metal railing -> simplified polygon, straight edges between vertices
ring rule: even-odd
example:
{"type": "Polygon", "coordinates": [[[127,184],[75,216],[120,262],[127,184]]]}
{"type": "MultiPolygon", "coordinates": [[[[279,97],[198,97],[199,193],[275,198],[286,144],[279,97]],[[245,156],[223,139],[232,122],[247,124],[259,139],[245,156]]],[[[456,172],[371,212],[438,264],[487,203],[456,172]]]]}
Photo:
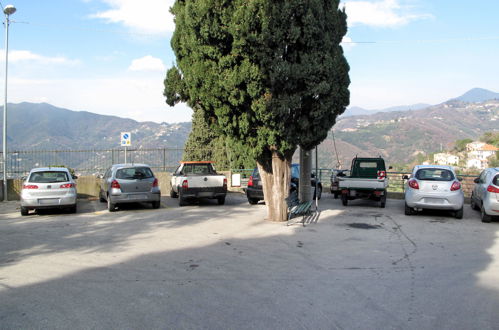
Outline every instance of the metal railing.
{"type": "MultiPolygon", "coordinates": [[[[7,175],[9,179],[22,177],[28,173],[32,168],[62,165],[74,169],[78,175],[92,175],[101,174],[113,164],[125,162],[125,149],[92,149],[90,150],[57,150],[35,151],[12,151],[7,153],[7,175]]],[[[127,163],[145,163],[151,166],[155,171],[173,171],[177,166],[182,157],[185,150],[176,148],[159,148],[157,149],[128,149],[126,153],[127,163]]]]}

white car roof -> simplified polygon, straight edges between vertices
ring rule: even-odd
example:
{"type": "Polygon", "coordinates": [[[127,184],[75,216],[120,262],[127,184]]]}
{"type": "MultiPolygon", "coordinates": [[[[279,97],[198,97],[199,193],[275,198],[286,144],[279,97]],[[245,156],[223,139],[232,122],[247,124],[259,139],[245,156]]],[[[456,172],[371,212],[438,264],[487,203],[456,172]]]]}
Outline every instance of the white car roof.
{"type": "Polygon", "coordinates": [[[444,169],[449,170],[453,172],[454,172],[454,168],[452,166],[444,165],[416,165],[414,169],[415,171],[421,169],[444,169]]]}
{"type": "Polygon", "coordinates": [[[68,172],[69,174],[69,170],[67,168],[61,167],[42,167],[40,168],[35,168],[31,169],[30,173],[35,172],[52,171],[68,172]]]}

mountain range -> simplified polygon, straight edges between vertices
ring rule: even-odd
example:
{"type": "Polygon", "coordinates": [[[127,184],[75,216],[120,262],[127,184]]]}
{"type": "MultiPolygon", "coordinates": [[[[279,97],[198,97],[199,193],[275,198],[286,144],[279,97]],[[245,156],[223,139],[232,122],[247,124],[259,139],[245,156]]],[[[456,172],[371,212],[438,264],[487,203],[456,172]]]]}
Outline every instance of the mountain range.
{"type": "MultiPolygon", "coordinates": [[[[168,123],[138,122],[134,120],[112,116],[101,115],[84,111],[74,111],[56,107],[46,103],[23,103],[8,105],[8,127],[7,134],[8,150],[84,150],[120,148],[120,132],[132,132],[132,148],[161,148],[166,147],[183,148],[192,126],[190,122],[172,124],[168,123]]],[[[0,124],[4,120],[0,118],[0,124]]]]}
{"type": "MultiPolygon", "coordinates": [[[[426,108],[431,106],[430,104],[422,103],[416,103],[418,104],[409,105],[397,106],[381,109],[367,109],[355,106],[349,107],[342,115],[342,117],[352,116],[359,115],[369,115],[374,114],[380,112],[390,112],[401,111],[418,110],[426,108]]],[[[454,98],[448,101],[460,101],[472,103],[487,101],[488,100],[499,99],[499,94],[485,89],[479,88],[473,88],[462,95],[458,97],[454,98]]]]}
{"type": "MultiPolygon", "coordinates": [[[[430,153],[451,148],[456,140],[467,138],[476,139],[485,132],[497,130],[499,126],[499,93],[476,88],[458,97],[437,105],[429,106],[422,104],[390,108],[367,115],[344,115],[339,117],[329,136],[319,147],[320,167],[335,167],[338,159],[346,167],[355,155],[383,156],[391,163],[406,163],[416,158],[419,154],[426,155],[430,153]]],[[[83,111],[74,111],[60,108],[44,103],[21,103],[9,105],[8,121],[8,150],[94,150],[120,148],[120,133],[126,131],[132,132],[132,148],[140,149],[153,148],[183,148],[192,127],[191,123],[165,123],[143,122],[112,116],[101,115],[83,111]]]]}

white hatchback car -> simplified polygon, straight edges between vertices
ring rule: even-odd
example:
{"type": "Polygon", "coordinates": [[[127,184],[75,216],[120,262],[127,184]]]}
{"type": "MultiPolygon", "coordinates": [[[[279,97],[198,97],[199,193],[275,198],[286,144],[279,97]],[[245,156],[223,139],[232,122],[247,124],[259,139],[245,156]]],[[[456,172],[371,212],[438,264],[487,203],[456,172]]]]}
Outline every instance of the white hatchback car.
{"type": "Polygon", "coordinates": [[[461,183],[454,170],[451,166],[429,165],[417,165],[414,168],[410,179],[406,176],[403,178],[408,180],[405,187],[405,215],[411,215],[418,211],[425,209],[447,210],[454,211],[454,216],[460,220],[463,216],[463,212],[464,196],[461,183]]]}
{"type": "Polygon", "coordinates": [[[21,209],[21,215],[28,215],[29,210],[56,208],[65,208],[74,214],[77,210],[77,197],[76,184],[73,177],[67,168],[55,167],[50,167],[46,168],[38,168],[32,169],[23,184],[20,197],[21,209]]]}
{"type": "Polygon", "coordinates": [[[471,198],[471,207],[476,210],[480,209],[482,222],[490,222],[493,216],[499,217],[499,167],[494,168],[489,168],[484,170],[479,177],[474,180],[475,184],[471,198]]]}

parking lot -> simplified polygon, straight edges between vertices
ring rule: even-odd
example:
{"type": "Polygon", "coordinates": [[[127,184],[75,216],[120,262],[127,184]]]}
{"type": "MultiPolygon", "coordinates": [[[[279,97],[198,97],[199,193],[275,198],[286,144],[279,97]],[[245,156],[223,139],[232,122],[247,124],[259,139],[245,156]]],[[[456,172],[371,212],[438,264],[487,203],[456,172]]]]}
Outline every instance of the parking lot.
{"type": "Polygon", "coordinates": [[[367,201],[353,201],[346,207],[326,193],[320,202],[319,213],[309,219],[305,227],[265,221],[266,210],[263,204],[249,205],[244,195],[232,193],[227,197],[226,205],[220,206],[214,201],[205,201],[198,205],[179,207],[177,200],[163,197],[161,209],[152,209],[150,205],[132,205],[113,213],[106,212],[106,205],[98,201],[80,200],[77,215],[55,211],[21,217],[17,202],[0,203],[0,329],[60,328],[89,329],[127,328],[132,329],[407,329],[499,329],[499,222],[481,223],[478,212],[465,205],[464,219],[458,221],[451,214],[434,212],[409,217],[404,215],[404,200],[389,200],[384,210],[367,201]]]}

